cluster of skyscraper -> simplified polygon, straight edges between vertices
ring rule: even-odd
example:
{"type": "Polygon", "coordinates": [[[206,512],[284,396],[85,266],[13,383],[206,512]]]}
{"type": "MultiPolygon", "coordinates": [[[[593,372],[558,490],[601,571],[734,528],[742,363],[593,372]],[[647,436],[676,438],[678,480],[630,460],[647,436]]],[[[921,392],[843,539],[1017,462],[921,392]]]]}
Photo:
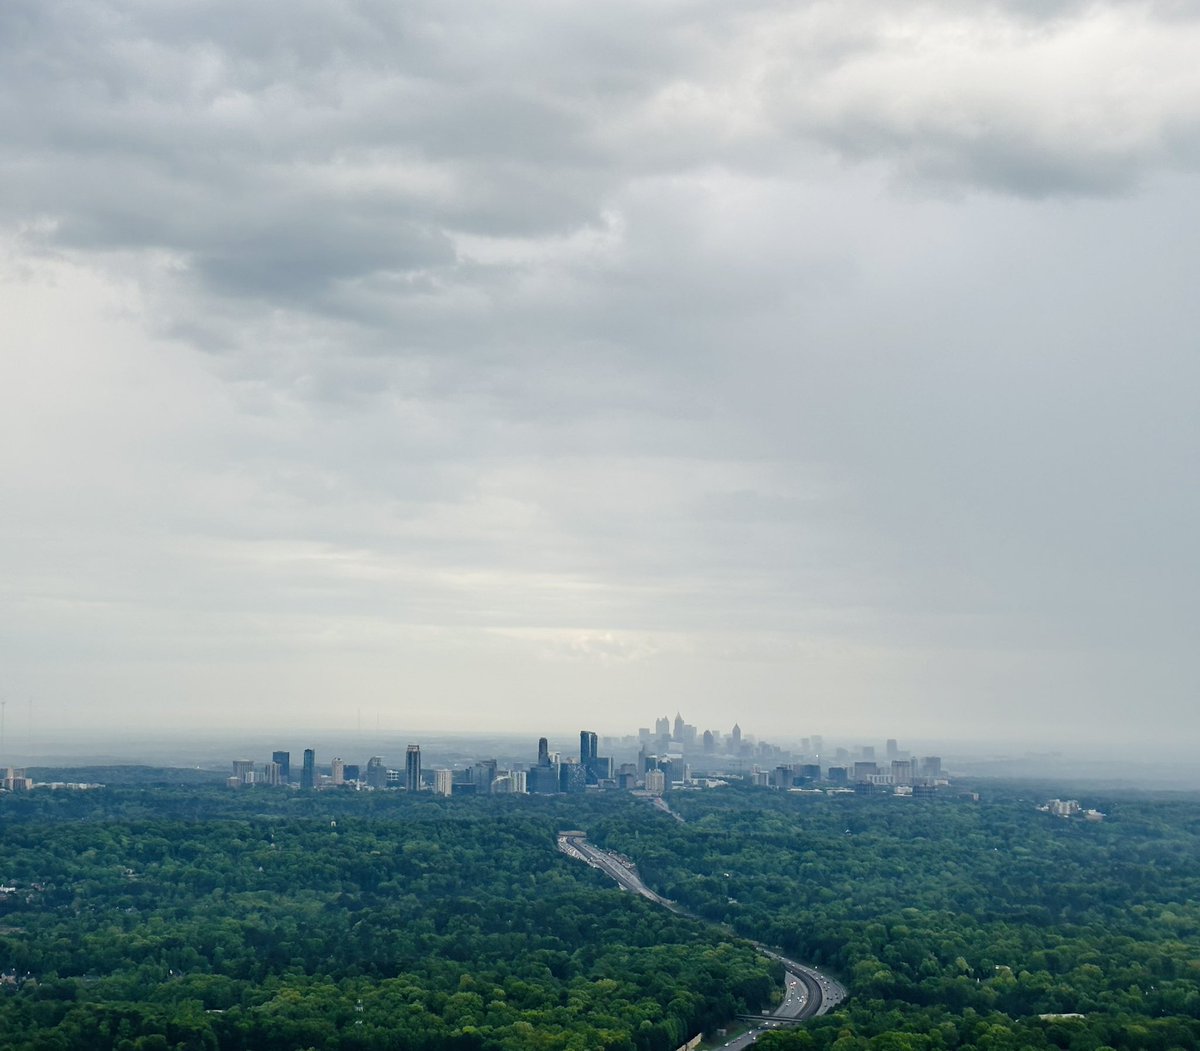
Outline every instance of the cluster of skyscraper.
{"type": "Polygon", "coordinates": [[[693,768],[704,781],[717,785],[724,779],[743,779],[758,786],[791,789],[825,784],[831,790],[852,787],[857,791],[893,790],[918,794],[943,782],[940,757],[916,757],[900,750],[895,739],[886,742],[887,761],[876,761],[874,747],[837,748],[832,762],[823,754],[824,740],[816,735],[802,739],[796,752],[744,737],[737,723],[728,735],[708,730],[701,732],[677,714],[673,723],[666,717],[657,720],[653,731],[643,727],[636,738],[605,738],[605,746],[636,760],[618,763],[610,756],[600,756],[598,734],[589,730],[580,730],[578,758],[550,751],[548,738],[539,738],[535,765],[500,770],[496,759],[482,759],[465,766],[423,773],[419,745],[408,745],[403,769],[386,768],[380,756],[370,757],[364,769],[335,756],[327,767],[318,771],[314,749],[305,749],[298,782],[291,780],[290,752],[278,751],[258,769],[252,760],[234,760],[230,786],[298,784],[299,788],[403,789],[413,793],[429,789],[440,795],[532,793],[541,795],[585,792],[588,788],[642,790],[655,795],[695,784],[693,768]]]}
{"type": "Polygon", "coordinates": [[[712,754],[724,750],[737,754],[742,744],[741,728],[735,723],[729,736],[723,739],[719,731],[706,730],[701,734],[697,727],[686,722],[678,711],[673,723],[666,715],[656,720],[653,732],[647,727],[640,728],[638,733],[639,741],[644,745],[653,741],[659,750],[665,752],[670,751],[681,754],[699,749],[706,754],[712,754]]]}
{"type": "MultiPolygon", "coordinates": [[[[306,749],[297,783],[291,777],[290,752],[274,751],[271,760],[257,768],[254,760],[233,760],[233,774],[228,780],[230,787],[297,784],[301,790],[348,787],[358,789],[404,789],[413,793],[429,787],[441,795],[520,793],[550,794],[583,791],[588,785],[615,784],[612,758],[598,755],[598,737],[593,731],[581,731],[579,760],[550,751],[546,737],[539,740],[537,763],[527,769],[499,770],[496,759],[484,759],[462,769],[435,769],[428,783],[422,771],[420,746],[408,745],[404,771],[385,767],[380,756],[369,758],[364,771],[358,764],[346,764],[339,756],[331,759],[327,772],[317,769],[315,749],[306,749]]],[[[625,787],[634,787],[635,766],[628,764],[623,769],[625,787]]]]}
{"type": "Polygon", "coordinates": [[[749,776],[750,783],[760,786],[782,788],[805,787],[823,782],[833,787],[853,787],[860,792],[910,786],[915,790],[935,787],[943,776],[940,756],[926,756],[919,760],[915,758],[895,759],[888,764],[880,763],[872,759],[861,759],[839,765],[830,765],[824,768],[818,763],[781,764],[772,769],[753,768],[749,776]]]}
{"type": "MultiPolygon", "coordinates": [[[[376,756],[369,758],[364,769],[358,764],[348,764],[339,756],[331,760],[328,774],[317,769],[315,749],[304,749],[298,784],[302,790],[345,786],[370,789],[405,788],[411,791],[419,791],[422,785],[420,747],[414,744],[407,747],[405,770],[385,768],[382,757],[376,756]]],[[[294,784],[291,775],[291,753],[287,751],[273,751],[271,760],[257,769],[254,760],[238,759],[233,761],[233,775],[227,780],[230,787],[255,785],[284,786],[294,784]]]]}
{"type": "Polygon", "coordinates": [[[584,791],[588,785],[599,785],[613,780],[613,759],[598,755],[598,738],[596,733],[586,730],[580,730],[579,760],[561,757],[558,752],[550,752],[547,737],[539,738],[537,763],[529,769],[527,777],[527,790],[534,794],[549,794],[579,792],[584,791]]]}
{"type": "MultiPolygon", "coordinates": [[[[665,716],[657,719],[654,728],[644,727],[638,729],[638,741],[643,750],[663,754],[693,758],[700,756],[768,759],[785,754],[785,750],[769,743],[745,738],[739,725],[735,723],[728,735],[712,729],[701,731],[695,726],[686,722],[678,711],[673,721],[665,716]]],[[[806,753],[811,750],[819,753],[824,745],[821,736],[803,739],[801,750],[806,753]]]]}

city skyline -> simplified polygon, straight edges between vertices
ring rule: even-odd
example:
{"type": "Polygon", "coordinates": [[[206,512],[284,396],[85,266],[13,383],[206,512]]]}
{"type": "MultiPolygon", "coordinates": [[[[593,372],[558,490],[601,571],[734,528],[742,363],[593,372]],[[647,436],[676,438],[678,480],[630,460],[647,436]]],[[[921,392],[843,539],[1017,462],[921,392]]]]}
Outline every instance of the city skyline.
{"type": "MultiPolygon", "coordinates": [[[[281,772],[290,766],[292,783],[298,787],[333,781],[333,763],[340,763],[345,781],[361,781],[370,788],[405,787],[405,752],[411,744],[420,749],[425,782],[432,786],[434,778],[475,767],[483,755],[506,771],[519,770],[531,779],[513,791],[535,791],[537,781],[532,766],[553,763],[579,761],[585,730],[553,732],[536,738],[526,732],[414,734],[380,737],[368,733],[322,735],[290,730],[249,738],[233,736],[110,739],[108,749],[95,739],[55,752],[33,753],[10,749],[0,762],[12,769],[79,770],[82,782],[104,781],[97,773],[119,769],[174,768],[189,779],[200,771],[228,773],[230,759],[251,764],[273,783],[270,764],[278,765],[281,785],[290,779],[281,772]],[[310,780],[303,775],[301,759],[303,742],[312,755],[310,780]]],[[[939,756],[954,770],[982,777],[1061,778],[1153,788],[1190,789],[1200,782],[1200,759],[1190,741],[1141,753],[1126,746],[1090,752],[1064,740],[1043,738],[1035,748],[1009,747],[1001,742],[960,742],[895,735],[897,730],[844,738],[823,733],[788,741],[748,731],[741,739],[742,750],[729,747],[737,724],[728,731],[696,733],[691,756],[681,756],[687,763],[700,754],[702,769],[714,765],[742,778],[761,768],[768,778],[780,762],[820,763],[823,769],[844,765],[851,777],[855,761],[878,761],[878,773],[890,772],[892,762],[939,756]],[[707,739],[711,734],[714,746],[710,756],[707,739]]],[[[613,762],[607,773],[620,773],[623,764],[661,749],[653,733],[662,717],[654,718],[644,739],[639,732],[597,733],[597,750],[613,762]]],[[[675,748],[669,737],[664,747],[669,759],[675,748]]]]}
{"type": "MultiPolygon", "coordinates": [[[[961,735],[944,725],[921,732],[919,725],[898,719],[848,728],[836,719],[822,719],[819,732],[805,719],[760,732],[747,728],[749,736],[794,744],[814,732],[842,745],[871,741],[882,747],[894,735],[943,751],[974,755],[1016,755],[1054,750],[1086,759],[1165,756],[1188,762],[1196,752],[1189,738],[1089,736],[1086,732],[1051,733],[1039,722],[1011,722],[992,734],[961,735]]],[[[208,724],[192,729],[168,729],[142,725],[135,727],[84,724],[43,726],[39,708],[34,705],[35,718],[15,726],[11,711],[6,740],[9,755],[34,756],[105,754],[132,763],[144,751],[186,752],[188,741],[210,747],[248,737],[264,741],[269,750],[278,732],[279,721],[254,718],[217,727],[208,724]]],[[[405,742],[422,736],[448,740],[473,740],[483,736],[512,741],[549,734],[560,751],[577,746],[579,721],[592,723],[601,738],[623,736],[638,725],[639,713],[633,712],[631,722],[595,718],[582,709],[573,715],[537,720],[531,716],[508,719],[499,717],[468,729],[436,721],[419,722],[396,715],[388,722],[365,709],[352,726],[339,719],[301,721],[287,720],[287,737],[297,744],[309,739],[333,748],[371,747],[371,741],[405,742]]],[[[699,729],[714,728],[729,718],[728,706],[716,709],[715,718],[698,717],[699,729]]],[[[660,706],[660,714],[673,713],[675,704],[660,706]]]]}
{"type": "MultiPolygon", "coordinates": [[[[580,730],[560,726],[522,730],[511,727],[479,728],[473,731],[411,728],[393,733],[333,726],[324,727],[295,726],[281,732],[279,727],[246,731],[239,728],[181,734],[86,731],[39,734],[31,744],[25,736],[9,735],[6,752],[0,759],[16,765],[68,764],[78,760],[94,764],[136,765],[143,763],[223,764],[225,755],[248,750],[265,759],[287,744],[294,777],[307,741],[326,759],[342,753],[364,762],[374,753],[385,752],[403,768],[404,747],[413,742],[433,743],[438,753],[451,753],[489,741],[505,753],[520,752],[529,741],[546,736],[550,749],[563,755],[577,752],[580,730]]],[[[1139,764],[1146,769],[1165,762],[1193,781],[1200,770],[1200,756],[1189,739],[1144,746],[1124,740],[1097,745],[1067,737],[1035,734],[983,740],[905,733],[894,725],[876,732],[848,733],[777,734],[747,727],[747,740],[766,740],[792,749],[809,736],[823,737],[827,751],[873,745],[882,755],[888,739],[898,737],[907,749],[981,760],[1010,760],[1023,762],[1040,758],[1082,763],[1139,764]]],[[[637,739],[637,726],[617,726],[596,730],[599,742],[637,739]]],[[[727,727],[719,734],[723,739],[733,727],[727,727]]]]}
{"type": "MultiPolygon", "coordinates": [[[[311,747],[304,750],[303,770],[299,782],[289,781],[290,751],[276,749],[259,770],[253,759],[233,759],[227,787],[297,787],[303,791],[404,789],[407,793],[432,792],[440,796],[494,794],[554,795],[616,790],[663,796],[675,791],[726,786],[731,778],[757,787],[871,794],[883,792],[927,798],[951,784],[944,774],[941,755],[923,755],[901,748],[898,739],[887,738],[879,762],[874,745],[828,746],[821,734],[802,738],[798,748],[773,744],[744,733],[735,721],[728,734],[689,724],[678,710],[674,718],[656,717],[653,728],[639,727],[636,735],[600,737],[594,730],[578,731],[578,752],[574,756],[551,749],[546,735],[536,739],[536,757],[526,765],[510,754],[505,761],[475,755],[423,770],[421,745],[406,744],[404,769],[388,767],[381,756],[373,756],[363,768],[336,755],[323,766],[311,747]],[[600,745],[610,754],[599,755],[600,745]]],[[[29,786],[22,773],[14,782],[11,769],[9,781],[29,786]]]]}

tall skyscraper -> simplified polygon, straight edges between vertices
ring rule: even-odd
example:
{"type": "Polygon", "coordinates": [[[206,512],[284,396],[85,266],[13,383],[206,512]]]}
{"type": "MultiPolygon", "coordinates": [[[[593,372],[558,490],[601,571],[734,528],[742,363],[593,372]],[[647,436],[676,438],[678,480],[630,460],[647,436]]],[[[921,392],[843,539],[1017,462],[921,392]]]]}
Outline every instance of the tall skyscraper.
{"type": "Polygon", "coordinates": [[[369,759],[367,765],[367,783],[370,788],[377,789],[383,789],[386,784],[386,774],[383,765],[382,757],[374,756],[369,759]]]}
{"type": "Polygon", "coordinates": [[[233,775],[237,780],[239,784],[248,785],[254,783],[254,769],[255,763],[251,760],[233,760],[233,775]]]}
{"type": "Polygon", "coordinates": [[[497,762],[494,758],[475,762],[472,772],[472,779],[475,786],[476,794],[489,794],[497,775],[497,762]]]}
{"type": "Polygon", "coordinates": [[[335,757],[331,762],[331,778],[334,785],[341,785],[345,782],[344,767],[344,763],[341,757],[335,757]]]}
{"type": "Polygon", "coordinates": [[[281,782],[281,771],[280,764],[274,761],[263,764],[262,777],[262,783],[272,786],[278,786],[281,782]]]}
{"type": "Polygon", "coordinates": [[[684,737],[684,732],[685,722],[680,712],[677,711],[673,727],[673,739],[682,741],[684,737]]]}
{"type": "Polygon", "coordinates": [[[435,772],[435,790],[436,794],[444,796],[451,796],[453,789],[453,772],[449,769],[437,769],[435,772]]]}
{"type": "Polygon", "coordinates": [[[740,748],[742,739],[742,732],[740,726],[735,722],[731,734],[731,740],[734,752],[736,753],[740,748]]]}
{"type": "Polygon", "coordinates": [[[580,763],[585,766],[597,757],[597,733],[586,730],[580,730],[580,763]]]}
{"type": "Polygon", "coordinates": [[[899,756],[899,751],[897,739],[888,739],[886,742],[886,755],[889,760],[896,760],[899,756]]]}
{"type": "Polygon", "coordinates": [[[316,784],[315,773],[315,752],[312,748],[304,750],[303,757],[303,763],[301,777],[301,789],[314,789],[316,784]]]}
{"type": "Polygon", "coordinates": [[[278,764],[279,768],[279,775],[281,783],[286,784],[290,782],[290,752],[286,751],[274,751],[272,755],[272,762],[278,764]]]}
{"type": "Polygon", "coordinates": [[[605,779],[611,776],[611,759],[599,757],[597,753],[597,734],[591,731],[583,730],[580,734],[580,764],[584,771],[587,784],[598,784],[600,780],[605,779]]]}
{"type": "Polygon", "coordinates": [[[421,771],[421,757],[419,745],[409,744],[406,751],[406,787],[409,792],[419,792],[422,786],[421,771]]]}
{"type": "Polygon", "coordinates": [[[550,763],[549,759],[548,740],[544,737],[540,737],[538,743],[538,766],[548,766],[550,763]]]}

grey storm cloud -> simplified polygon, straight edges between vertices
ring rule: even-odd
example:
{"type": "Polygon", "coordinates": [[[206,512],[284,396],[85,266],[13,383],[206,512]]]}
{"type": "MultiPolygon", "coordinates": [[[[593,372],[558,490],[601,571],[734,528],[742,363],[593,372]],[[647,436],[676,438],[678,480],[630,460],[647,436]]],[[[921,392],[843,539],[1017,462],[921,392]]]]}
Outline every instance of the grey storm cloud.
{"type": "Polygon", "coordinates": [[[1196,367],[1190,307],[1199,261],[1192,239],[1200,118],[1200,18],[1175,3],[692,3],[606,4],[8,2],[0,6],[0,289],[11,331],[4,376],[5,624],[21,682],[50,696],[230,696],[231,710],[268,684],[318,719],[329,686],[427,696],[529,696],[531,721],[576,689],[581,707],[620,693],[623,720],[670,692],[722,712],[733,694],[767,721],[790,713],[796,693],[840,698],[834,721],[862,726],[899,704],[919,726],[991,733],[1004,717],[1061,710],[1060,729],[1142,690],[1165,716],[1180,717],[1200,680],[1185,637],[1196,618],[1196,367]]]}
{"type": "Polygon", "coordinates": [[[715,165],[786,177],[802,171],[814,147],[891,166],[896,178],[1033,196],[1125,192],[1156,168],[1194,165],[1198,108],[1190,46],[1198,23],[1163,20],[1153,5],[1101,5],[1037,14],[1027,5],[989,5],[967,12],[954,5],[818,4],[730,8],[714,4],[545,11],[536,6],[259,4],[42,4],[15,2],[0,15],[5,71],[5,209],[11,221],[47,220],[58,243],[92,249],[144,245],[183,253],[222,295],[237,281],[269,298],[370,275],[437,267],[450,261],[444,230],[529,237],[591,226],[630,178],[715,165]]]}

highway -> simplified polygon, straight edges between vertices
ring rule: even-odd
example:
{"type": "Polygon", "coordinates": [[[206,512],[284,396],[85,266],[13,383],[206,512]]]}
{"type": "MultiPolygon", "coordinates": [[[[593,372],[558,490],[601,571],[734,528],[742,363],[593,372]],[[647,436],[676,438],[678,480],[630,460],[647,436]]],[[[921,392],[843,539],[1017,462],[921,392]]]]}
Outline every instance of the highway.
{"type": "MultiPolygon", "coordinates": [[[[790,959],[769,946],[752,942],[760,952],[780,962],[785,970],[786,993],[783,1002],[771,1012],[745,1018],[752,1023],[750,1031],[730,1039],[723,1047],[733,1051],[750,1046],[763,1031],[790,1025],[824,1014],[846,998],[848,992],[837,981],[809,966],[790,959]]],[[[694,918],[700,918],[650,889],[641,879],[632,864],[612,853],[601,850],[588,842],[584,833],[579,831],[563,831],[558,834],[557,840],[560,851],[603,872],[624,889],[640,895],[671,911],[694,918]]]]}
{"type": "Polygon", "coordinates": [[[825,1014],[847,998],[848,993],[841,984],[816,969],[787,957],[768,946],[755,942],[756,947],[765,954],[781,962],[790,978],[795,978],[797,986],[795,998],[790,991],[786,999],[772,1014],[776,1017],[790,1017],[799,1021],[825,1014]]]}
{"type": "Polygon", "coordinates": [[[588,842],[581,833],[569,832],[560,832],[558,836],[559,849],[571,856],[583,861],[605,873],[622,887],[675,912],[682,911],[676,904],[662,897],[647,887],[633,868],[608,852],[600,850],[588,842]]]}

